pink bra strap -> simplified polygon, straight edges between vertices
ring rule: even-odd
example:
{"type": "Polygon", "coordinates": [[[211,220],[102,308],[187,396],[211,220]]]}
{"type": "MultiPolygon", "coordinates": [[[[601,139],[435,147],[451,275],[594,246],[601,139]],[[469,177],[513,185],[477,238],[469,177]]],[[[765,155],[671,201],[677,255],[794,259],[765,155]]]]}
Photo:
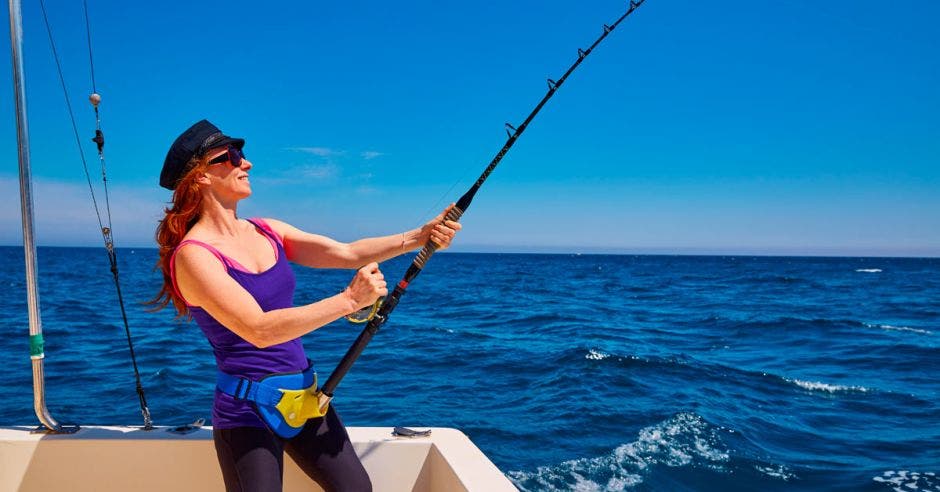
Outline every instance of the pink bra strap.
{"type": "Polygon", "coordinates": [[[264,219],[257,218],[246,219],[258,228],[269,241],[274,249],[276,260],[278,255],[278,250],[277,245],[284,246],[282,238],[276,233],[264,219]]]}

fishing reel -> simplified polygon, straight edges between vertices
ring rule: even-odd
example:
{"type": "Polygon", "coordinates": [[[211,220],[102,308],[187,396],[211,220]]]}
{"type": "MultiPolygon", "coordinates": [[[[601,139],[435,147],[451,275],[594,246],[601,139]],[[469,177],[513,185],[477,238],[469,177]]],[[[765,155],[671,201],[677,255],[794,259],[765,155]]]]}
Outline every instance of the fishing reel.
{"type": "Polygon", "coordinates": [[[367,306],[344,317],[350,322],[356,324],[366,323],[374,318],[382,304],[384,300],[384,297],[379,297],[371,306],[367,306]]]}

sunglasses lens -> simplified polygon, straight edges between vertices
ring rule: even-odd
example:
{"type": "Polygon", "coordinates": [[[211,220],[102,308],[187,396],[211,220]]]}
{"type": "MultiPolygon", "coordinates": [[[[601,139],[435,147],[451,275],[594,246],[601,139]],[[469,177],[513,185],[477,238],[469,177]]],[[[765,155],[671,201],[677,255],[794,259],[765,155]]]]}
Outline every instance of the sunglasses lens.
{"type": "Polygon", "coordinates": [[[233,146],[228,146],[226,153],[220,155],[209,161],[209,164],[217,164],[226,162],[230,162],[233,167],[240,167],[242,159],[244,158],[243,152],[233,146]]]}
{"type": "Polygon", "coordinates": [[[241,149],[238,149],[232,146],[231,145],[228,149],[229,162],[230,161],[233,167],[241,167],[241,162],[244,157],[244,155],[241,149]]]}

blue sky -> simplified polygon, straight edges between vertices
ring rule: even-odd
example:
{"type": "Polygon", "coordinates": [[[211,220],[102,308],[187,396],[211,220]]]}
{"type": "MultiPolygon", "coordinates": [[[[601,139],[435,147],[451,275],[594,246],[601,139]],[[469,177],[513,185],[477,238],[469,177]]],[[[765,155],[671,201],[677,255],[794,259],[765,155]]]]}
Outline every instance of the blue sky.
{"type": "MultiPolygon", "coordinates": [[[[649,0],[598,48],[543,110],[477,196],[455,250],[940,256],[940,29],[940,2],[924,0],[899,2],[786,0],[777,2],[649,0]]],[[[231,135],[246,137],[254,194],[239,211],[244,216],[272,216],[344,240],[414,227],[465,191],[504,142],[503,122],[519,123],[544,93],[546,77],[557,78],[626,5],[615,1],[415,2],[361,2],[353,4],[279,3],[265,10],[256,2],[145,3],[89,0],[98,90],[100,94],[117,246],[152,246],[152,231],[168,193],[156,185],[166,147],[188,125],[205,116],[231,135]]],[[[38,244],[98,246],[100,239],[37,1],[23,6],[38,244]]],[[[91,138],[95,122],[86,98],[91,86],[81,2],[46,1],[93,177],[99,174],[91,138]]],[[[0,244],[21,244],[11,80],[6,78],[0,108],[0,200],[0,244]]]]}

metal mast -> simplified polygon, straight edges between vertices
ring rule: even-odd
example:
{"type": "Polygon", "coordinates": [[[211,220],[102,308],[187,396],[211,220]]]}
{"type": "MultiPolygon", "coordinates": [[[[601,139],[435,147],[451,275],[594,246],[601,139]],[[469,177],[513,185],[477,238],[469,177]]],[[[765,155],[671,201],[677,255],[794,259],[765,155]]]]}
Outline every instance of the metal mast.
{"type": "Polygon", "coordinates": [[[41,423],[48,429],[55,432],[75,431],[75,428],[65,428],[53,418],[46,407],[44,388],[44,353],[36,268],[36,251],[33,233],[33,214],[27,114],[26,109],[25,82],[22,54],[22,35],[21,2],[17,0],[9,0],[10,25],[18,152],[19,174],[28,309],[30,356],[32,365],[34,397],[34,410],[41,423]]]}

